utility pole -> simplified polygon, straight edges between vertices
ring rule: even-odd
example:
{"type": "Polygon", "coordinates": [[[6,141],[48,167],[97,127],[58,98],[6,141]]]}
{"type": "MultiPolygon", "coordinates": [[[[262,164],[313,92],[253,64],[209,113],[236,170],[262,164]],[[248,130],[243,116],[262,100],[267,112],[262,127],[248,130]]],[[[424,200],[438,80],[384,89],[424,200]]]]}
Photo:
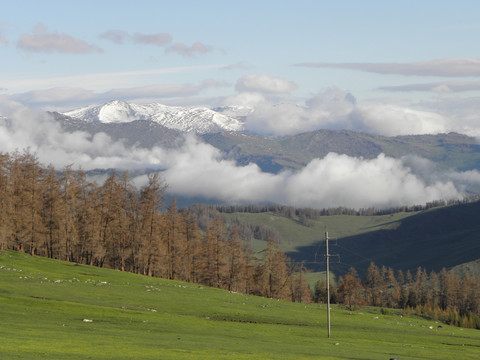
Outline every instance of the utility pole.
{"type": "Polygon", "coordinates": [[[328,338],[332,337],[331,336],[330,317],[330,300],[329,269],[329,257],[330,257],[328,245],[328,232],[325,232],[325,236],[326,254],[325,252],[326,260],[326,280],[327,300],[327,320],[328,334],[328,338]]]}

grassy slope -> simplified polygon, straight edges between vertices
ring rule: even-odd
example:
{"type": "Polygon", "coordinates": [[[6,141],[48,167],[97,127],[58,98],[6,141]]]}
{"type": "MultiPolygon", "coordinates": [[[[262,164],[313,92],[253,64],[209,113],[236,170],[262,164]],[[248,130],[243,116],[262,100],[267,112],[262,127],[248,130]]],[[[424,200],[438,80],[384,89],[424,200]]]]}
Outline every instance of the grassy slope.
{"type": "Polygon", "coordinates": [[[378,309],[366,308],[353,313],[334,307],[332,313],[332,339],[327,339],[325,327],[325,306],[287,303],[264,298],[235,294],[191,284],[169,281],[29,256],[13,252],[0,252],[0,350],[0,359],[11,359],[232,359],[385,359],[393,357],[404,359],[477,359],[480,346],[479,331],[444,326],[437,329],[438,324],[413,317],[390,316],[378,315],[378,309]],[[86,317],[94,322],[82,322],[86,317]]]}
{"type": "MultiPolygon", "coordinates": [[[[344,273],[353,265],[361,275],[372,261],[377,264],[398,269],[415,271],[418,265],[435,271],[480,259],[480,224],[477,217],[480,212],[480,202],[466,204],[437,208],[417,213],[401,213],[379,216],[325,216],[314,222],[314,227],[303,227],[299,222],[268,213],[252,214],[241,213],[226,214],[227,218],[237,217],[247,222],[269,226],[279,231],[282,237],[281,246],[288,256],[297,261],[306,261],[306,267],[314,271],[321,271],[324,267],[324,231],[328,230],[330,238],[334,238],[329,253],[341,255],[339,263],[336,258],[332,258],[331,268],[338,274],[344,273]]],[[[264,248],[265,244],[260,241],[253,241],[252,246],[256,252],[264,248]]]]}

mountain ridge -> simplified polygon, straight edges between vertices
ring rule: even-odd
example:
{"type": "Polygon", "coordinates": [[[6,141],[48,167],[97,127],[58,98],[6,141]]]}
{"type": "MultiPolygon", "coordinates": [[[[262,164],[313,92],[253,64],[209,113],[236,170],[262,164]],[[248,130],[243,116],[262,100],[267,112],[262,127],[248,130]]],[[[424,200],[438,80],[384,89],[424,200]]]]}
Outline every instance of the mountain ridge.
{"type": "Polygon", "coordinates": [[[187,132],[192,132],[201,134],[213,132],[226,131],[239,131],[244,130],[243,122],[235,118],[204,107],[189,107],[169,106],[158,103],[153,103],[141,105],[115,100],[101,105],[94,105],[61,113],[64,115],[87,122],[96,123],[125,123],[140,120],[152,121],[171,129],[187,132]]]}
{"type": "MultiPolygon", "coordinates": [[[[368,159],[376,158],[382,153],[389,157],[400,158],[407,156],[417,156],[432,161],[441,169],[447,170],[451,169],[462,171],[480,169],[480,144],[475,138],[456,133],[428,135],[408,135],[389,137],[348,130],[339,130],[321,129],[290,136],[276,137],[267,137],[242,131],[227,131],[217,129],[218,131],[195,134],[203,141],[220,150],[226,159],[235,161],[240,166],[255,162],[264,172],[275,173],[285,170],[294,170],[302,168],[315,158],[323,158],[330,152],[368,159]]],[[[184,135],[190,132],[171,128],[154,121],[144,119],[125,122],[115,122],[105,123],[83,120],[54,112],[53,116],[67,132],[84,131],[93,135],[102,131],[115,140],[122,140],[126,145],[147,148],[155,146],[174,148],[183,144],[184,135]]]]}

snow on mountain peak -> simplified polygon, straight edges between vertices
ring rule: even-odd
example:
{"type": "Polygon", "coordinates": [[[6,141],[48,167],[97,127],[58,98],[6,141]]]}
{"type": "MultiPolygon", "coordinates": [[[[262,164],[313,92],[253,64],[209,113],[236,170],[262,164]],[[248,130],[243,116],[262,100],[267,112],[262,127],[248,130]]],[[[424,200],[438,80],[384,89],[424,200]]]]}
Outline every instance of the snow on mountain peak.
{"type": "Polygon", "coordinates": [[[156,122],[168,128],[174,129],[186,132],[195,132],[200,134],[227,131],[239,131],[244,130],[244,125],[242,121],[238,119],[204,107],[192,107],[192,108],[172,106],[168,106],[157,103],[143,104],[144,105],[130,104],[119,100],[115,100],[102,105],[96,105],[65,112],[64,115],[68,116],[89,122],[112,123],[130,122],[136,120],[146,120],[156,122]]]}

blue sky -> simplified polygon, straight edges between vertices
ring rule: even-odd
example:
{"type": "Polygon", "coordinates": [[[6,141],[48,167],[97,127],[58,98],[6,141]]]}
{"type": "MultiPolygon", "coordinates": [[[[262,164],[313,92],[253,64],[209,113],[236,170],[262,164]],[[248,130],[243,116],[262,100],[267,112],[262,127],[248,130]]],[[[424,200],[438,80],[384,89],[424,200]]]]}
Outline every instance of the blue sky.
{"type": "MultiPolygon", "coordinates": [[[[478,82],[479,73],[472,76],[402,75],[406,72],[380,74],[351,68],[297,66],[300,64],[408,64],[446,59],[479,59],[480,2],[475,1],[228,1],[47,1],[2,0],[2,12],[0,16],[0,52],[2,59],[0,78],[1,94],[11,95],[34,106],[47,108],[78,107],[83,101],[73,101],[81,94],[87,103],[103,102],[107,97],[98,95],[112,90],[161,86],[146,98],[165,103],[219,105],[228,97],[238,93],[237,81],[244,76],[255,74],[283,80],[295,84],[282,91],[252,86],[244,91],[260,92],[280,101],[291,101],[300,104],[319,93],[333,87],[352,93],[360,102],[391,101],[417,106],[420,100],[438,99],[440,91],[391,91],[387,87],[461,81],[478,82]],[[53,93],[43,101],[19,94],[58,87],[77,89],[63,92],[57,99],[53,93]]],[[[480,85],[476,84],[473,91],[443,91],[442,97],[477,95],[480,85]]],[[[132,96],[128,100],[136,100],[132,90],[132,96]]]]}
{"type": "Polygon", "coordinates": [[[121,169],[162,168],[170,190],[175,194],[215,198],[228,202],[268,201],[297,206],[321,207],[336,206],[362,207],[373,206],[384,207],[463,197],[468,186],[479,187],[480,171],[440,170],[432,163],[414,156],[400,159],[389,158],[382,155],[370,160],[334,154],[313,161],[297,172],[287,172],[275,175],[264,173],[255,165],[240,166],[223,158],[217,150],[191,136],[178,150],[130,148],[101,134],[93,137],[85,133],[65,133],[43,110],[63,111],[117,99],[137,103],[159,102],[167,105],[202,106],[244,105],[254,109],[244,122],[248,131],[269,136],[282,136],[320,129],[346,129],[388,136],[456,132],[480,138],[480,1],[301,1],[208,1],[179,1],[0,0],[0,116],[8,116],[13,122],[0,122],[0,152],[29,148],[45,163],[52,163],[58,169],[70,163],[88,169],[114,166],[121,169]]]}

